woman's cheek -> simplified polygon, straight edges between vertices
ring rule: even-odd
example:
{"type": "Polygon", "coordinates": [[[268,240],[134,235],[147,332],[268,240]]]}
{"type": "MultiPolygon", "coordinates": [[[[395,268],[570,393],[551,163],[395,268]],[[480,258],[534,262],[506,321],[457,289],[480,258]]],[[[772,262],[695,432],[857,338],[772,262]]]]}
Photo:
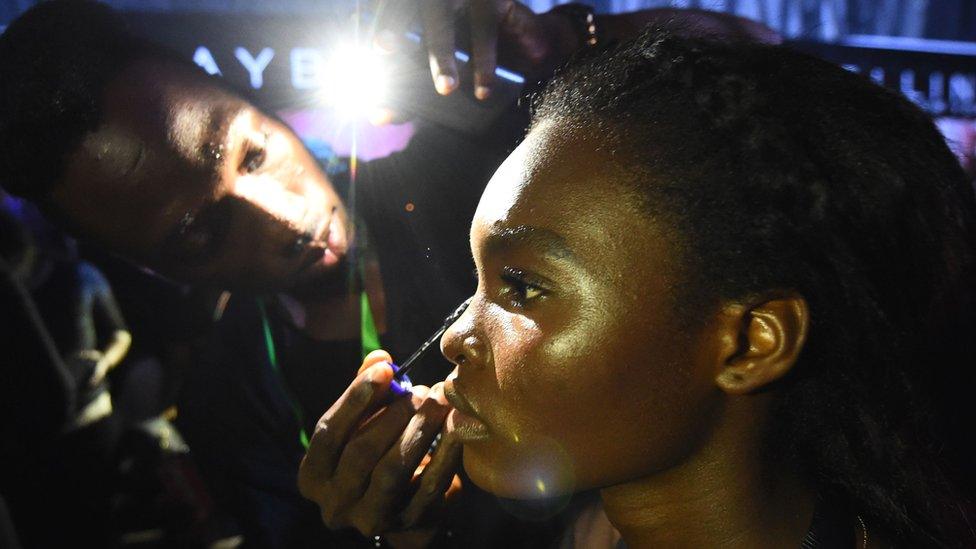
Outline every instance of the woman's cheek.
{"type": "Polygon", "coordinates": [[[493,335],[492,355],[498,387],[503,392],[520,394],[538,387],[540,370],[536,355],[544,336],[538,323],[524,315],[507,313],[493,316],[488,328],[493,335]]]}

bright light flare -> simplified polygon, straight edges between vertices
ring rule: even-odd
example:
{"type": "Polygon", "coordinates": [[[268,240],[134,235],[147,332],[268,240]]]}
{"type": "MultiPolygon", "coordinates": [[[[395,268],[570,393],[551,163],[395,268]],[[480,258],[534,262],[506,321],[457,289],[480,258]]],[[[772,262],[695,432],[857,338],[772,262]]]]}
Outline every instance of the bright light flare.
{"type": "Polygon", "coordinates": [[[358,44],[344,44],[337,47],[326,62],[326,74],[320,92],[320,99],[343,115],[361,117],[370,117],[387,103],[390,85],[390,73],[381,51],[374,47],[358,44]]]}

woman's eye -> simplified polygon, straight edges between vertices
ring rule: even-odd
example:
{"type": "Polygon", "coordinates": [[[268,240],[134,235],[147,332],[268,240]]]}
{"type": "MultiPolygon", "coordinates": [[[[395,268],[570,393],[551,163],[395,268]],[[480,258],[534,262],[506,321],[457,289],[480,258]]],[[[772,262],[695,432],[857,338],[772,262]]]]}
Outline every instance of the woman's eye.
{"type": "Polygon", "coordinates": [[[526,299],[533,299],[542,295],[543,294],[543,290],[534,286],[530,285],[525,285],[523,292],[526,299]]]}
{"type": "Polygon", "coordinates": [[[533,283],[529,277],[522,271],[515,269],[506,269],[501,277],[511,293],[513,300],[513,304],[517,306],[523,306],[530,302],[546,295],[546,289],[540,285],[533,283]]]}
{"type": "Polygon", "coordinates": [[[523,281],[514,280],[509,282],[515,292],[518,299],[518,303],[523,304],[531,300],[541,297],[544,293],[543,289],[523,281]]]}

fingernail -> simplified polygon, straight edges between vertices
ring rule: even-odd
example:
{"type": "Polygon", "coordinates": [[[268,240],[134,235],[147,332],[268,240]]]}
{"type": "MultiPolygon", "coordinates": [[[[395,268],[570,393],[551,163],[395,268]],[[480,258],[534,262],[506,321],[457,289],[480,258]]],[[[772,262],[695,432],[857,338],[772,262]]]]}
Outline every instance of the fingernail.
{"type": "MultiPolygon", "coordinates": [[[[385,362],[372,365],[363,372],[363,378],[366,383],[371,385],[377,381],[381,376],[384,366],[388,367],[397,368],[393,365],[385,362]]],[[[397,372],[394,369],[394,374],[397,372]]]]}
{"type": "Polygon", "coordinates": [[[490,96],[491,92],[490,87],[478,85],[475,89],[475,95],[477,99],[482,100],[486,100],[490,96]]]}
{"type": "Polygon", "coordinates": [[[438,92],[442,95],[447,95],[456,87],[456,81],[454,77],[442,74],[436,78],[435,85],[438,92]]]}
{"type": "Polygon", "coordinates": [[[363,373],[363,379],[366,384],[371,384],[375,376],[375,366],[368,367],[363,373]]]}

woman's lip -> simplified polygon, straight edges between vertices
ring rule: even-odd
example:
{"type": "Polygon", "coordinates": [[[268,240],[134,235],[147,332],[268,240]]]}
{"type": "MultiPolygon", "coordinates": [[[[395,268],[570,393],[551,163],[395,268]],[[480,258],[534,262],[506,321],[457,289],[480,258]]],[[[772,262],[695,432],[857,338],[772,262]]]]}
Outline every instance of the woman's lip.
{"type": "Polygon", "coordinates": [[[457,435],[462,442],[469,442],[486,438],[489,432],[488,427],[475,411],[471,404],[458,386],[456,378],[446,380],[443,387],[446,398],[454,408],[448,418],[448,429],[457,435]]]}

